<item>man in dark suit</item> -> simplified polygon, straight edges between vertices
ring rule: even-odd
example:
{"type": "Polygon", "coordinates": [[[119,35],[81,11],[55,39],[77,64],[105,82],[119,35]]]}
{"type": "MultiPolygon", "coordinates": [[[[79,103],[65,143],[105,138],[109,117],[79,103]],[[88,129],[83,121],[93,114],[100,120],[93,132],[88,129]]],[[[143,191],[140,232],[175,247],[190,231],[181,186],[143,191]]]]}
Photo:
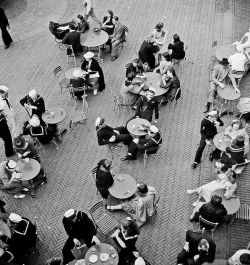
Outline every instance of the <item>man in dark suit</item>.
{"type": "Polygon", "coordinates": [[[89,247],[90,247],[95,244],[99,245],[100,243],[99,239],[96,236],[96,231],[95,226],[88,216],[83,212],[79,211],[75,211],[74,209],[69,209],[69,210],[65,212],[64,216],[63,221],[62,220],[66,233],[68,234],[68,238],[64,246],[62,251],[63,255],[63,264],[67,264],[71,261],[75,259],[71,251],[74,247],[75,245],[79,246],[84,243],[89,247]]]}
{"type": "Polygon", "coordinates": [[[184,246],[182,251],[179,254],[177,258],[177,264],[180,265],[180,264],[187,265],[200,265],[204,263],[205,262],[209,262],[209,263],[213,262],[215,258],[216,246],[215,242],[211,239],[208,237],[206,237],[200,233],[191,231],[192,230],[188,230],[186,233],[186,242],[184,246]]]}
{"type": "MultiPolygon", "coordinates": [[[[73,50],[75,54],[77,54],[83,52],[83,47],[81,46],[80,37],[81,33],[76,31],[76,29],[73,23],[70,23],[69,26],[70,32],[66,34],[62,41],[63,45],[64,44],[72,45],[73,50]]],[[[67,54],[69,54],[69,50],[67,50],[67,54]]]]}

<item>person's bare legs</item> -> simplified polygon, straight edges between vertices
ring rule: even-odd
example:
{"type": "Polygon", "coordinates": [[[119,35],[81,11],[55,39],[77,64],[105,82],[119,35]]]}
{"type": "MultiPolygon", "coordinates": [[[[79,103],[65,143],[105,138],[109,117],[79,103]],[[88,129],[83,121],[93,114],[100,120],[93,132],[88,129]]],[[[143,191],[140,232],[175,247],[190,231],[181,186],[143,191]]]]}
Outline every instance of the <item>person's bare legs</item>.
{"type": "Polygon", "coordinates": [[[107,209],[112,211],[115,210],[119,210],[123,209],[123,208],[122,204],[118,204],[120,205],[111,206],[107,206],[107,209]]]}

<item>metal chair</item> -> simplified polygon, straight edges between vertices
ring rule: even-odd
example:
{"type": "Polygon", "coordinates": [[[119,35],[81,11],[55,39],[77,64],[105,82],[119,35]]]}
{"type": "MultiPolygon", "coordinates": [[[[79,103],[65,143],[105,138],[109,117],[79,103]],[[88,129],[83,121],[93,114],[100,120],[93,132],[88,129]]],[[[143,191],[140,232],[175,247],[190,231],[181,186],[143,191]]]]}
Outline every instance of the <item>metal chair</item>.
{"type": "Polygon", "coordinates": [[[126,148],[123,143],[110,143],[106,144],[106,146],[108,150],[111,154],[112,161],[114,158],[113,152],[116,147],[120,148],[124,148],[122,149],[126,150],[126,148]]]}
{"type": "Polygon", "coordinates": [[[250,124],[248,123],[246,123],[245,130],[250,140],[250,124]]]}
{"type": "Polygon", "coordinates": [[[129,31],[128,27],[124,25],[125,35],[126,36],[123,42],[120,43],[119,42],[118,47],[123,48],[124,45],[127,40],[129,32],[129,31]]]}
{"type": "Polygon", "coordinates": [[[159,149],[161,145],[159,143],[159,145],[149,148],[144,151],[144,173],[145,175],[146,167],[146,162],[149,155],[152,154],[156,155],[156,154],[159,149]]]}
{"type": "Polygon", "coordinates": [[[64,44],[64,46],[67,52],[67,63],[69,63],[69,59],[71,56],[74,60],[75,67],[76,69],[76,57],[83,54],[81,53],[76,54],[73,49],[72,45],[66,44],[64,44]]]}
{"type": "Polygon", "coordinates": [[[217,110],[219,113],[220,116],[222,114],[223,104],[218,101],[214,99],[212,103],[212,108],[217,110]]]}
{"type": "Polygon", "coordinates": [[[236,213],[235,219],[241,219],[247,221],[249,221],[250,219],[250,205],[245,204],[241,204],[240,207],[239,211],[237,212],[236,213]]]}
{"type": "Polygon", "coordinates": [[[88,104],[85,98],[85,96],[83,96],[83,100],[82,101],[78,100],[75,100],[75,101],[69,125],[70,128],[72,128],[72,125],[85,124],[88,116],[88,104]]]}
{"type": "Polygon", "coordinates": [[[53,72],[59,84],[61,89],[61,93],[62,93],[62,89],[65,88],[69,88],[70,84],[69,80],[67,79],[66,78],[64,73],[61,67],[62,66],[60,66],[56,67],[53,71],[53,72]]]}
{"type": "Polygon", "coordinates": [[[93,221],[97,228],[98,229],[106,236],[110,235],[117,227],[118,226],[118,222],[117,220],[112,218],[105,212],[104,213],[104,208],[103,201],[101,200],[93,205],[89,210],[89,212],[93,221]]]}
{"type": "Polygon", "coordinates": [[[212,238],[213,238],[213,234],[215,230],[219,224],[220,223],[217,223],[211,222],[207,220],[200,216],[199,217],[199,230],[202,230],[202,233],[204,233],[205,229],[210,229],[212,234],[212,238]]]}
{"type": "Polygon", "coordinates": [[[181,95],[181,87],[179,87],[176,92],[173,101],[172,99],[173,104],[172,102],[173,108],[174,109],[176,105],[178,100],[180,99],[181,95]]]}
{"type": "MultiPolygon", "coordinates": [[[[96,184],[96,174],[98,166],[97,168],[97,166],[91,170],[92,176],[94,180],[95,186],[96,184]]],[[[99,193],[97,188],[96,194],[98,194],[99,193]]]]}

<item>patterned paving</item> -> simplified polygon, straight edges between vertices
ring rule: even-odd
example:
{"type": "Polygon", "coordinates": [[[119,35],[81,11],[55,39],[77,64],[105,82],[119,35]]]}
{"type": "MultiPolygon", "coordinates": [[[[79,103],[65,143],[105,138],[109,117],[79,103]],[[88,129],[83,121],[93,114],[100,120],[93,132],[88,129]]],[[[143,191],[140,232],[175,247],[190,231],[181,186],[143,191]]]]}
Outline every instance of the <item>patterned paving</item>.
{"type": "MultiPolygon", "coordinates": [[[[136,246],[152,265],[161,264],[174,264],[178,253],[183,245],[186,228],[195,228],[187,221],[192,210],[191,203],[195,200],[186,194],[187,189],[209,181],[212,177],[211,173],[212,165],[208,160],[208,150],[206,150],[203,158],[205,162],[194,171],[190,168],[199,139],[199,126],[203,115],[202,110],[206,99],[208,86],[208,66],[212,52],[211,43],[216,40],[220,43],[226,43],[233,38],[232,27],[225,23],[232,20],[234,8],[232,1],[228,1],[198,0],[125,0],[97,0],[96,12],[99,17],[103,16],[106,9],[112,9],[130,30],[128,40],[118,60],[111,63],[109,54],[104,55],[103,67],[107,88],[111,87],[118,92],[124,77],[125,70],[124,65],[135,57],[144,38],[159,21],[165,21],[169,31],[168,38],[169,42],[173,34],[177,32],[188,46],[188,53],[184,72],[181,76],[180,69],[176,69],[181,79],[182,97],[174,110],[170,104],[162,107],[159,122],[159,126],[163,136],[163,144],[155,158],[149,158],[146,175],[143,175],[142,157],[135,162],[121,162],[119,158],[124,155],[124,150],[116,150],[113,172],[125,172],[135,177],[137,181],[143,181],[155,187],[161,195],[161,199],[158,214],[151,224],[146,225],[142,230],[136,246]]],[[[94,124],[96,117],[100,115],[105,117],[111,126],[123,125],[132,115],[124,110],[119,115],[112,110],[112,101],[107,89],[95,97],[91,95],[87,98],[90,108],[87,125],[80,125],[66,134],[58,151],[51,146],[46,149],[46,155],[40,155],[49,180],[48,184],[40,188],[35,199],[28,197],[19,201],[3,194],[0,195],[7,201],[7,209],[31,218],[38,215],[39,225],[39,250],[41,255],[33,258],[30,264],[43,264],[47,258],[59,255],[66,237],[61,221],[64,212],[70,207],[87,211],[92,204],[100,199],[96,194],[90,170],[95,166],[98,160],[109,156],[106,147],[97,146],[94,124]]],[[[60,94],[58,85],[53,78],[52,71],[59,64],[66,70],[74,66],[72,61],[67,65],[65,53],[59,49],[48,30],[48,21],[68,21],[75,15],[81,12],[81,0],[42,0],[27,0],[27,7],[16,17],[11,9],[6,11],[10,16],[14,45],[8,50],[0,50],[0,83],[10,87],[10,99],[14,107],[19,125],[27,118],[19,102],[20,98],[27,94],[30,89],[35,88],[46,100],[46,106],[58,105],[64,107],[68,114],[60,126],[67,127],[73,103],[66,92],[60,94]]],[[[218,247],[217,256],[226,257],[226,228],[222,226],[215,237],[218,247]]],[[[4,157],[1,145],[0,157],[2,161],[4,157]]],[[[121,218],[121,214],[115,214],[116,218],[121,218]]]]}

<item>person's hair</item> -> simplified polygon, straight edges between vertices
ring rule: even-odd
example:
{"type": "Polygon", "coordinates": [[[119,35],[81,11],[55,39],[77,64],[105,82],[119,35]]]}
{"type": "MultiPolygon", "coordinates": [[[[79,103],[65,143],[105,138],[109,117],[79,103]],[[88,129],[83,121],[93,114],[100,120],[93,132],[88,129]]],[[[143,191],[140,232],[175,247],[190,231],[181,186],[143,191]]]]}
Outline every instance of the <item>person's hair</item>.
{"type": "Polygon", "coordinates": [[[76,29],[75,25],[72,23],[69,24],[69,29],[74,30],[76,29]]]}
{"type": "Polygon", "coordinates": [[[128,73],[127,78],[128,81],[132,81],[134,79],[135,75],[133,72],[129,72],[131,73],[128,73]]]}
{"type": "Polygon", "coordinates": [[[224,173],[228,171],[228,167],[224,166],[223,167],[222,166],[220,170],[224,173]]]}
{"type": "Polygon", "coordinates": [[[126,235],[129,236],[134,236],[139,234],[139,229],[135,221],[130,218],[125,218],[127,219],[123,220],[121,224],[125,231],[126,231],[126,235]]]}
{"type": "Polygon", "coordinates": [[[162,29],[164,25],[162,22],[161,22],[157,23],[157,25],[155,27],[155,29],[162,29]]]}
{"type": "Polygon", "coordinates": [[[113,16],[113,19],[117,21],[119,20],[118,16],[113,16]]]}
{"type": "Polygon", "coordinates": [[[250,254],[246,253],[245,253],[241,254],[241,255],[239,259],[240,263],[243,265],[249,265],[250,263],[250,254]]]}
{"type": "Polygon", "coordinates": [[[199,244],[200,247],[205,247],[205,249],[207,249],[208,243],[207,239],[203,238],[201,238],[199,244]]]}
{"type": "Polygon", "coordinates": [[[97,129],[102,125],[104,124],[105,120],[104,118],[101,118],[100,122],[98,126],[96,126],[96,130],[97,129]]]}
{"type": "Polygon", "coordinates": [[[235,146],[239,148],[240,148],[244,147],[245,143],[244,145],[244,136],[242,135],[238,135],[235,140],[235,146]]]}
{"type": "Polygon", "coordinates": [[[211,204],[213,207],[217,207],[217,206],[221,205],[222,200],[221,196],[217,195],[213,195],[211,199],[211,204]]]}
{"type": "Polygon", "coordinates": [[[171,55],[169,53],[165,53],[161,55],[167,60],[165,61],[172,61],[171,55]]]}
{"type": "Polygon", "coordinates": [[[239,125],[239,129],[242,129],[243,127],[241,120],[233,120],[231,126],[233,127],[234,124],[238,124],[239,125]]]}
{"type": "Polygon", "coordinates": [[[146,184],[145,183],[141,183],[137,188],[137,191],[142,194],[146,194],[148,192],[148,188],[146,184]]]}
{"type": "Polygon", "coordinates": [[[108,167],[105,163],[106,160],[107,162],[107,159],[102,159],[98,162],[97,167],[99,170],[101,166],[105,168],[107,170],[109,170],[109,165],[108,167]]]}
{"type": "Polygon", "coordinates": [[[77,17],[78,18],[83,22],[84,22],[88,21],[80,14],[78,14],[77,17]]]}
{"type": "Polygon", "coordinates": [[[111,10],[107,10],[107,13],[109,13],[113,19],[113,11],[111,10]]]}
{"type": "Polygon", "coordinates": [[[171,72],[174,77],[176,76],[176,72],[175,72],[174,68],[171,68],[167,71],[171,72]]]}
{"type": "Polygon", "coordinates": [[[179,42],[180,42],[180,38],[178,34],[174,34],[173,37],[174,43],[179,42]]]}

